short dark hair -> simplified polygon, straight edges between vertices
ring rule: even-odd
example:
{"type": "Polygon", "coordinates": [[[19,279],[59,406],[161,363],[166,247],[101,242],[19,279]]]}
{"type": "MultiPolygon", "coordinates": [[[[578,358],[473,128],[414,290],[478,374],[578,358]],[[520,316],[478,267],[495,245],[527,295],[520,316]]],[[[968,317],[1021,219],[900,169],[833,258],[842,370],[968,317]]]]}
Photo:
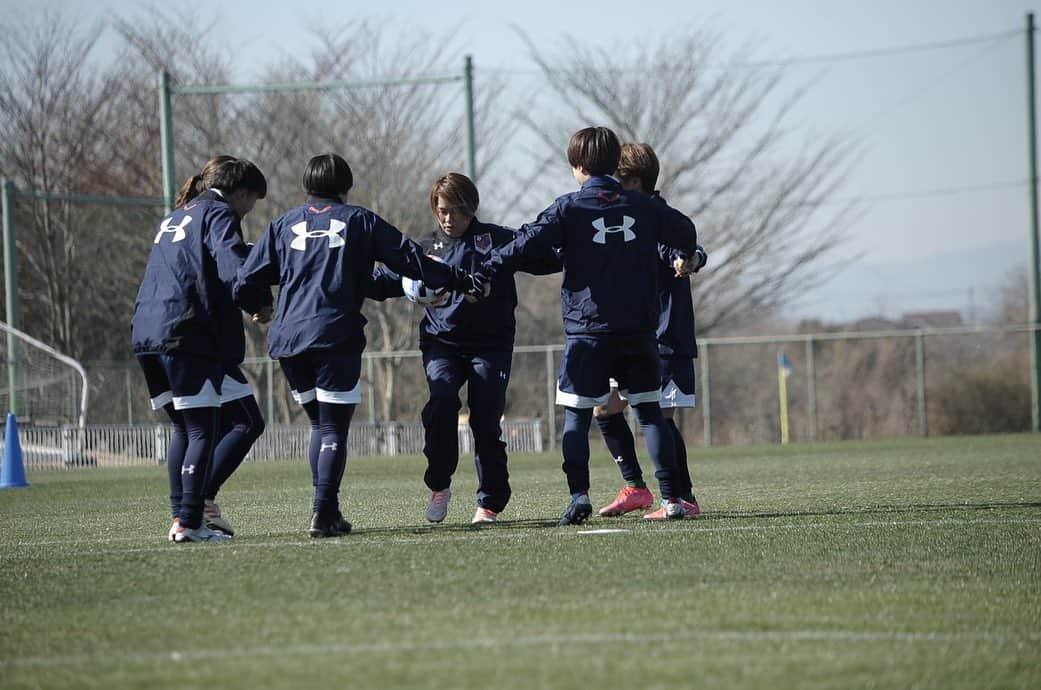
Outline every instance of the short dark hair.
{"type": "Polygon", "coordinates": [[[303,176],[303,185],[306,192],[311,195],[321,197],[343,197],[353,186],[353,174],[347,162],[340,156],[334,153],[328,153],[312,157],[307,164],[303,176]]]}
{"type": "Polygon", "coordinates": [[[618,179],[637,179],[640,183],[641,190],[649,194],[654,192],[660,170],[660,163],[652,147],[645,143],[625,143],[621,149],[621,154],[616,173],[618,179]]]}
{"type": "Polygon", "coordinates": [[[208,165],[203,176],[203,183],[206,188],[215,188],[229,194],[241,189],[254,193],[261,199],[266,198],[267,184],[266,178],[257,166],[249,160],[232,158],[221,162],[212,168],[208,165]]]}
{"type": "Polygon", "coordinates": [[[462,206],[472,215],[476,215],[479,204],[479,194],[477,188],[470,178],[462,174],[453,172],[440,176],[432,187],[430,194],[430,204],[432,212],[437,215],[438,198],[443,197],[453,206],[462,206]]]}
{"type": "Polygon", "coordinates": [[[617,167],[620,156],[620,144],[618,138],[612,130],[606,127],[587,127],[576,132],[570,139],[567,150],[568,163],[574,168],[583,168],[587,174],[592,176],[613,174],[617,167]]]}

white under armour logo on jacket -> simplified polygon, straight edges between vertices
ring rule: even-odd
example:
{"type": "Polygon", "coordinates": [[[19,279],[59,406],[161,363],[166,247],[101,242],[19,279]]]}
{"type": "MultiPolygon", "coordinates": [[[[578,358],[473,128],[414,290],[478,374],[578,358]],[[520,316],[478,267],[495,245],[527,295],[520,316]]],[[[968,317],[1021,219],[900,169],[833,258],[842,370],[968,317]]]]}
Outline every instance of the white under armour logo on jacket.
{"type": "Polygon", "coordinates": [[[311,238],[328,238],[328,249],[345,246],[345,239],[341,234],[347,226],[345,222],[335,219],[330,219],[330,228],[325,230],[308,230],[306,221],[299,222],[291,226],[292,231],[296,236],[291,243],[290,247],[294,250],[305,251],[307,244],[307,240],[311,238]]]}
{"type": "Polygon", "coordinates": [[[628,216],[623,216],[622,225],[614,226],[607,226],[604,217],[593,220],[592,225],[597,231],[593,238],[593,242],[600,244],[606,244],[606,234],[612,233],[623,232],[623,242],[628,242],[635,239],[635,234],[632,230],[635,224],[635,219],[628,216]]]}
{"type": "Polygon", "coordinates": [[[179,225],[171,225],[171,219],[167,218],[162,221],[160,228],[155,237],[154,244],[158,244],[165,233],[174,233],[174,237],[170,242],[174,243],[182,241],[186,235],[186,227],[192,220],[191,216],[185,215],[179,225]]]}

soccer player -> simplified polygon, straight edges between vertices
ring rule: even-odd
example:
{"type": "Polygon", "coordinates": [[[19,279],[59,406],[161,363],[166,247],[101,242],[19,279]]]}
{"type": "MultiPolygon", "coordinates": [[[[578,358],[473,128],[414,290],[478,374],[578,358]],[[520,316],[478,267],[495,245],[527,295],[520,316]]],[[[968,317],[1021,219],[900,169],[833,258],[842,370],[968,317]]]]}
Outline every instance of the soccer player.
{"type": "Polygon", "coordinates": [[[258,286],[280,285],[277,313],[269,331],[269,354],[278,360],[291,387],[294,399],[303,406],[311,424],[311,440],[308,455],[315,492],[309,535],[314,538],[344,536],[352,529],[340,510],[338,494],[345,468],[349,425],[360,396],[359,376],[365,340],[363,329],[366,322],[360,310],[372,279],[374,262],[378,260],[399,273],[424,282],[435,289],[446,288],[475,295],[483,294],[483,288],[468,273],[426,257],[420,247],[370,210],[345,203],[353,182],[353,173],[344,158],[332,153],[313,157],[304,169],[303,186],[309,197],[305,203],[274,219],[243,265],[236,280],[235,297],[251,310],[262,306],[250,302],[258,286]]]}
{"type": "MultiPolygon", "coordinates": [[[[175,427],[167,457],[174,521],[169,537],[176,542],[202,542],[227,540],[230,535],[209,529],[203,521],[204,489],[218,437],[224,363],[242,360],[243,336],[240,312],[232,301],[231,284],[248,250],[242,239],[240,221],[266,193],[266,179],[257,167],[247,160],[223,159],[209,165],[201,180],[191,179],[192,187],[201,181],[208,190],[170,212],[159,224],[135,305],[131,328],[133,349],[144,372],[153,409],[164,409],[175,427]]],[[[256,296],[259,312],[263,299],[256,296]]]]}
{"type": "MultiPolygon", "coordinates": [[[[674,444],[678,477],[678,492],[687,518],[700,515],[700,508],[693,493],[684,440],[674,420],[674,409],[695,407],[695,374],[693,360],[697,355],[694,333],[694,314],[688,272],[676,269],[671,253],[661,246],[660,251],[658,298],[660,313],[657,329],[657,346],[661,364],[661,406],[674,444]]],[[[600,516],[615,516],[653,506],[653,495],[646,486],[636,454],[635,441],[623,413],[626,403],[612,390],[607,406],[594,408],[594,415],[609,451],[616,460],[626,485],[620,491],[615,500],[599,511],[600,516]]],[[[655,188],[660,168],[658,159],[652,148],[646,144],[627,143],[622,146],[620,160],[616,175],[624,189],[645,192],[661,202],[661,198],[655,188]]],[[[699,244],[689,270],[696,273],[707,262],[707,254],[699,244]]],[[[645,519],[665,519],[665,510],[659,509],[644,515],[645,519]]]]}
{"type": "MultiPolygon", "coordinates": [[[[430,396],[423,410],[427,467],[423,480],[432,493],[425,517],[438,524],[446,518],[451,494],[451,481],[459,460],[458,415],[461,405],[459,393],[464,383],[468,385],[469,424],[474,436],[476,469],[478,478],[477,505],[472,524],[494,523],[509,501],[511,491],[508,479],[506,445],[501,438],[500,420],[504,411],[516,328],[514,312],[518,302],[515,282],[511,273],[492,284],[488,295],[479,301],[448,293],[427,307],[420,326],[420,344],[430,396]]],[[[449,173],[438,178],[430,192],[430,207],[439,227],[419,240],[424,253],[456,268],[471,271],[496,248],[512,240],[516,231],[480,221],[476,216],[479,204],[479,190],[465,174],[449,173]]],[[[400,277],[382,265],[376,272],[369,296],[378,300],[405,295],[400,277]]],[[[552,273],[561,270],[556,255],[549,254],[544,261],[528,261],[519,270],[539,274],[552,273]]]]}
{"type": "MultiPolygon", "coordinates": [[[[220,507],[216,502],[216,496],[222,486],[241,464],[249,450],[264,431],[264,420],[252,389],[240,367],[245,355],[245,341],[241,320],[230,318],[221,324],[228,328],[222,337],[232,338],[235,344],[227,349],[232,359],[223,363],[224,372],[221,387],[220,431],[206,483],[203,514],[206,527],[234,536],[234,528],[222,514],[220,507]]],[[[217,156],[209,161],[200,173],[190,178],[183,184],[175,203],[180,208],[195,199],[221,199],[225,193],[208,185],[218,165],[235,159],[230,156],[217,156]]],[[[264,306],[253,317],[254,323],[266,323],[270,320],[272,299],[268,289],[264,306]]],[[[249,249],[246,243],[235,246],[244,261],[249,249]]],[[[230,292],[232,284],[228,283],[225,288],[230,292]]],[[[172,538],[176,524],[170,529],[172,538]]]]}
{"type": "Polygon", "coordinates": [[[562,448],[571,501],[559,520],[560,525],[581,524],[593,513],[589,497],[589,431],[593,407],[607,403],[610,377],[618,380],[620,393],[634,407],[655,465],[665,513],[670,518],[684,517],[676,480],[673,442],[658,403],[661,396],[655,335],[659,314],[657,298],[658,244],[678,250],[678,259],[694,255],[697,237],[693,223],[683,214],[641,192],[624,190],[612,175],[619,164],[620,146],[616,134],[606,127],[589,127],[574,133],[569,142],[566,156],[581,190],[560,197],[532,223],[522,227],[516,239],[494,252],[479,270],[480,278],[494,280],[498,274],[515,270],[525,256],[540,255],[560,246],[563,265],[561,308],[567,338],[558,384],[556,403],[566,406],[562,448]]]}

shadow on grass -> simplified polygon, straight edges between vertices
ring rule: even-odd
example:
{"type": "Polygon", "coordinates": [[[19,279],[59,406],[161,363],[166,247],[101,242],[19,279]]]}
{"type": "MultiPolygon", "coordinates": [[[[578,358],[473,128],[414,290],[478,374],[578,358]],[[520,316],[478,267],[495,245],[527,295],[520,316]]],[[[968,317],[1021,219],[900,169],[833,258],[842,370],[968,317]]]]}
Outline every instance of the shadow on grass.
{"type": "Polygon", "coordinates": [[[503,520],[494,524],[474,525],[467,523],[461,523],[429,525],[417,525],[390,527],[362,528],[353,530],[352,535],[366,536],[373,535],[389,534],[399,536],[434,535],[448,533],[475,533],[485,531],[498,531],[514,529],[535,529],[558,528],[558,518],[552,519],[533,519],[503,520]]]}
{"type": "MultiPolygon", "coordinates": [[[[909,504],[856,507],[825,508],[813,510],[769,511],[710,511],[701,515],[696,522],[746,520],[805,517],[895,515],[928,512],[958,512],[1000,511],[1007,509],[1041,509],[1041,501],[1035,502],[1006,502],[931,504],[909,504]]],[[[396,526],[355,528],[347,538],[377,536],[408,537],[488,532],[492,534],[501,532],[550,529],[565,534],[572,528],[560,528],[555,517],[551,519],[527,519],[503,520],[491,525],[474,525],[467,523],[402,525],[396,526]]],[[[578,527],[584,529],[627,528],[647,523],[635,514],[619,518],[595,518],[578,527]]]]}

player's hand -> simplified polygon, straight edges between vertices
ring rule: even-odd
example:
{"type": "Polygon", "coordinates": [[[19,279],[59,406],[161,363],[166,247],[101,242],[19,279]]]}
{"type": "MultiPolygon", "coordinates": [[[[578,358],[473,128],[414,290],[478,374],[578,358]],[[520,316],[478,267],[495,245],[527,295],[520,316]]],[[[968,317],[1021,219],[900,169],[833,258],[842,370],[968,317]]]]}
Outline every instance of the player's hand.
{"type": "Polygon", "coordinates": [[[673,266],[675,273],[675,277],[683,277],[688,276],[695,272],[698,264],[698,260],[696,256],[693,258],[686,258],[686,259],[678,257],[673,261],[673,266]]]}
{"type": "Polygon", "coordinates": [[[264,307],[259,312],[252,315],[252,322],[258,324],[267,324],[272,320],[273,312],[272,307],[264,307]]]}
{"type": "Polygon", "coordinates": [[[606,405],[594,407],[594,416],[598,417],[605,416],[611,416],[620,413],[629,405],[628,401],[620,397],[616,388],[612,388],[606,405]]]}
{"type": "Polygon", "coordinates": [[[435,298],[430,302],[429,307],[438,307],[447,303],[451,298],[451,291],[444,289],[440,289],[435,292],[435,298]]]}
{"type": "Polygon", "coordinates": [[[473,274],[461,273],[454,286],[455,291],[462,293],[468,302],[473,303],[485,298],[490,294],[491,289],[491,285],[485,276],[479,274],[473,274]]]}

